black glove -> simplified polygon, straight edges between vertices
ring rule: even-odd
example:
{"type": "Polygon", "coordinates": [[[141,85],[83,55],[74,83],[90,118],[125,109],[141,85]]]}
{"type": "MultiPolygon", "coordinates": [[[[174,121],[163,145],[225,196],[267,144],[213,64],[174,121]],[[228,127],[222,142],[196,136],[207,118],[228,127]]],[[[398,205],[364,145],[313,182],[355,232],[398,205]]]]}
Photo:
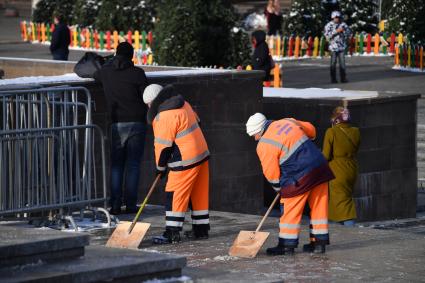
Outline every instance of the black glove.
{"type": "Polygon", "coordinates": [[[164,179],[167,174],[166,175],[167,171],[168,170],[158,170],[157,168],[156,173],[156,175],[159,175],[161,179],[164,179]]]}

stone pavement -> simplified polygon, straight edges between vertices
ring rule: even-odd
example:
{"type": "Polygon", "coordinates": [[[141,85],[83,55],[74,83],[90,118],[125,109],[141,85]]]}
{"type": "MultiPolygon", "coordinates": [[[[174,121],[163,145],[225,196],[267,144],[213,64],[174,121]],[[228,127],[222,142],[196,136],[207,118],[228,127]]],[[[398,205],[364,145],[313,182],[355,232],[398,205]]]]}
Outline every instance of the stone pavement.
{"type": "MultiPolygon", "coordinates": [[[[163,208],[158,206],[150,206],[142,215],[142,221],[153,223],[142,245],[142,250],[183,255],[188,259],[187,268],[183,270],[183,274],[199,282],[353,282],[357,281],[376,282],[392,281],[397,282],[422,282],[425,275],[425,214],[415,219],[408,219],[401,221],[389,221],[377,223],[363,223],[354,228],[349,228],[334,224],[330,225],[331,244],[325,255],[309,255],[301,252],[302,244],[308,242],[307,219],[303,220],[300,245],[295,256],[282,256],[270,257],[265,254],[265,248],[276,245],[277,241],[278,217],[269,217],[262,229],[271,233],[269,238],[255,259],[244,259],[234,258],[227,255],[228,250],[240,230],[255,230],[257,223],[261,220],[260,216],[211,211],[211,226],[210,239],[199,241],[190,241],[185,239],[181,244],[157,246],[151,244],[152,236],[162,233],[164,223],[163,208]]],[[[111,232],[100,231],[92,233],[91,244],[96,245],[104,244],[111,232]]],[[[133,215],[120,215],[120,220],[131,220],[133,215]]],[[[188,224],[184,229],[191,229],[188,224]]],[[[275,216],[278,212],[274,211],[275,216]]]]}

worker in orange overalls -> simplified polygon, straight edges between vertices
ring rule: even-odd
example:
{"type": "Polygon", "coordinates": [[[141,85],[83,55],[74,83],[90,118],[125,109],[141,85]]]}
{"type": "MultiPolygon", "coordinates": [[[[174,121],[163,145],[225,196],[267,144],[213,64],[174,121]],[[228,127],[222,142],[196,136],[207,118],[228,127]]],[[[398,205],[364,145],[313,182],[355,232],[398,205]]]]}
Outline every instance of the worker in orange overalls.
{"type": "Polygon", "coordinates": [[[208,232],[210,228],[209,221],[209,165],[208,160],[210,154],[204,137],[199,125],[199,119],[189,103],[185,101],[183,97],[177,93],[174,87],[170,85],[163,88],[159,85],[151,84],[144,90],[143,99],[148,106],[148,123],[152,124],[154,136],[155,158],[158,175],[165,176],[166,168],[170,169],[166,186],[166,229],[162,236],[154,237],[153,241],[157,244],[164,244],[177,242],[181,240],[180,234],[182,230],[185,214],[189,205],[192,212],[192,230],[184,234],[189,238],[204,239],[208,238],[208,232]]]}
{"type": "Polygon", "coordinates": [[[328,221],[328,183],[334,176],[322,154],[312,141],[316,135],[316,131],[313,125],[309,123],[288,118],[270,122],[262,113],[256,113],[248,119],[246,126],[248,135],[253,136],[258,143],[257,151],[262,167],[264,175],[276,192],[280,193],[283,206],[283,213],[280,219],[279,243],[277,247],[267,249],[267,254],[274,255],[293,254],[298,243],[301,219],[305,205],[307,201],[311,209],[310,224],[310,243],[305,245],[303,249],[306,252],[325,253],[325,246],[329,244],[328,221]]]}

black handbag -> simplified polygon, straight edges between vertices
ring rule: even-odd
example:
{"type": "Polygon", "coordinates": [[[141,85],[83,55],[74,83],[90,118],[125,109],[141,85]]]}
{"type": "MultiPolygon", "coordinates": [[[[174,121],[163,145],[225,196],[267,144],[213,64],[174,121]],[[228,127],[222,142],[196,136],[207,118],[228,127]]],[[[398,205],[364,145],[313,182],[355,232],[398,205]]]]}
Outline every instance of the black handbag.
{"type": "Polygon", "coordinates": [[[101,56],[96,53],[92,52],[86,52],[84,55],[77,63],[74,67],[74,71],[79,77],[86,78],[93,78],[96,71],[100,69],[105,62],[107,57],[105,57],[101,56]]]}

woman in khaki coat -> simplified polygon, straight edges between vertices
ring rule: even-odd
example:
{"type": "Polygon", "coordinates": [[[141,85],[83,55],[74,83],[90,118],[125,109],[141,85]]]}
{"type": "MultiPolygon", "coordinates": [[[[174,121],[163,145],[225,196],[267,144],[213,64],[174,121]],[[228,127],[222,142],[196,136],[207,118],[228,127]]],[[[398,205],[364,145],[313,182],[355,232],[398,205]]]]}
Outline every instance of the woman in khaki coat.
{"type": "Polygon", "coordinates": [[[358,166],[356,156],[360,142],[360,134],[359,129],[350,125],[350,115],[348,109],[343,107],[336,107],[333,112],[331,119],[332,125],[326,132],[323,145],[323,153],[329,164],[335,176],[334,180],[330,181],[329,192],[329,220],[337,222],[347,226],[353,226],[355,222],[356,214],[355,204],[353,198],[353,190],[358,174],[358,166]]]}

